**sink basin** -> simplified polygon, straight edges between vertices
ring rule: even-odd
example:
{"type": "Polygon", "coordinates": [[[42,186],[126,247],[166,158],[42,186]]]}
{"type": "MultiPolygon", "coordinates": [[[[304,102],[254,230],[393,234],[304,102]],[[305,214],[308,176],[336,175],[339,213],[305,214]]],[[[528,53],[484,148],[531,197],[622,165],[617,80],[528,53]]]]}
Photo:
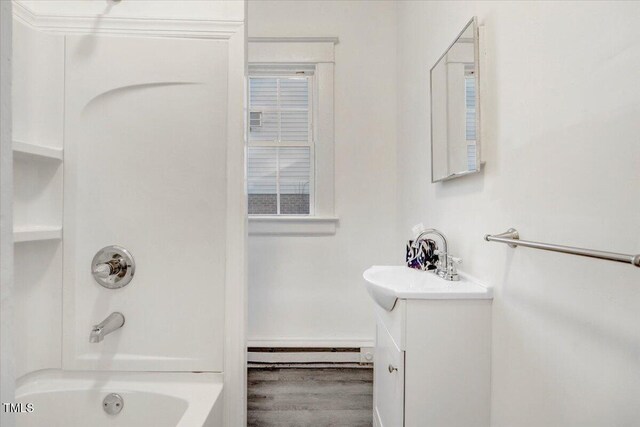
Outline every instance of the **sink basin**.
{"type": "Polygon", "coordinates": [[[391,311],[395,305],[397,299],[492,299],[492,290],[481,285],[461,272],[459,281],[448,281],[441,278],[432,272],[416,270],[403,266],[372,266],[363,273],[366,289],[375,302],[387,311],[391,311]]]}

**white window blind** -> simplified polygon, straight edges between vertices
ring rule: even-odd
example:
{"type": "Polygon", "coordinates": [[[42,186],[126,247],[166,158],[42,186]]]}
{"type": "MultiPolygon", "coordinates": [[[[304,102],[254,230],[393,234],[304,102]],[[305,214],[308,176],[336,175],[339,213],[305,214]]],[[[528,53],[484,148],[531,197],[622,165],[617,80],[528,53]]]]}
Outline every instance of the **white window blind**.
{"type": "Polygon", "coordinates": [[[307,215],[313,213],[313,191],[314,153],[312,125],[312,92],[313,74],[307,70],[260,70],[249,74],[249,143],[247,164],[248,194],[248,209],[250,215],[307,215]]]}
{"type": "Polygon", "coordinates": [[[465,93],[466,115],[466,126],[467,154],[468,170],[475,170],[477,166],[477,149],[476,142],[477,138],[476,101],[476,82],[474,69],[474,65],[465,65],[465,93]]]}

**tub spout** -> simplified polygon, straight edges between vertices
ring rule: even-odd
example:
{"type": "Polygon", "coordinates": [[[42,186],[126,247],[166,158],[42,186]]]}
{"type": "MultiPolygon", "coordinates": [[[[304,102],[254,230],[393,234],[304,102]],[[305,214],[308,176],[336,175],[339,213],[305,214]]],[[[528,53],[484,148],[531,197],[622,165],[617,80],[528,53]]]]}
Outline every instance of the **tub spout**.
{"type": "Polygon", "coordinates": [[[98,325],[94,325],[91,331],[90,337],[89,339],[90,343],[97,343],[102,341],[106,335],[107,335],[123,326],[125,322],[125,318],[122,314],[118,312],[114,312],[98,325]]]}

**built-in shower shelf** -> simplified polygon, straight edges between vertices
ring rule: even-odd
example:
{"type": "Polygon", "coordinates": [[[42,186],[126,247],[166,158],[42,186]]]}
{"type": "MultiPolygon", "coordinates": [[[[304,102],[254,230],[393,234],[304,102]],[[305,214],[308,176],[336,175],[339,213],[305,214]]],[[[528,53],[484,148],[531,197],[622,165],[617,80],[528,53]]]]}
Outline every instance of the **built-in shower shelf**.
{"type": "Polygon", "coordinates": [[[13,141],[13,151],[15,155],[24,156],[54,160],[58,161],[62,161],[63,157],[63,151],[62,149],[27,143],[17,141],[13,141]]]}
{"type": "Polygon", "coordinates": [[[62,227],[56,226],[26,226],[14,228],[13,235],[14,241],[15,243],[22,242],[43,241],[48,240],[57,240],[62,238],[62,227]]]}

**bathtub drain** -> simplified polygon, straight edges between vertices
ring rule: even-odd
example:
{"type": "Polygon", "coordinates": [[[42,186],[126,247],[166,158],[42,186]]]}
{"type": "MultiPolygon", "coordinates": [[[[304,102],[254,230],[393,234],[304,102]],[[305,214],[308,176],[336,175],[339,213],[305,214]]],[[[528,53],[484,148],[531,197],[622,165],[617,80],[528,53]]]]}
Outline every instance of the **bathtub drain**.
{"type": "Polygon", "coordinates": [[[115,393],[111,393],[106,396],[103,401],[103,408],[106,413],[111,415],[115,415],[121,412],[124,406],[124,402],[121,396],[115,393]]]}

